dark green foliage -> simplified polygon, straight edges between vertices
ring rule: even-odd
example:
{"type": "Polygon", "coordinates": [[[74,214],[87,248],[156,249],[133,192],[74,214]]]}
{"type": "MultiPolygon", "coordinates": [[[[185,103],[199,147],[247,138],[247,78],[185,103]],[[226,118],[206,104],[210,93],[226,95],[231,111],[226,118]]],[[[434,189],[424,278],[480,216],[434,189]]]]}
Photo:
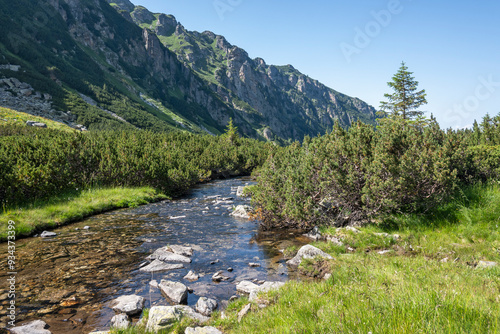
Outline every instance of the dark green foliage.
{"type": "Polygon", "coordinates": [[[425,212],[449,197],[458,185],[498,180],[500,176],[500,146],[496,144],[500,129],[488,116],[481,127],[489,135],[479,134],[469,131],[442,131],[434,119],[419,124],[396,117],[382,120],[377,129],[359,122],[347,130],[336,125],[331,133],[311,140],[307,137],[302,144],[295,143],[285,148],[275,148],[263,167],[258,172],[258,185],[252,189],[254,203],[266,227],[290,226],[304,228],[319,224],[343,225],[377,217],[381,214],[396,212],[425,212]],[[479,143],[492,143],[496,145],[477,144],[473,138],[480,138],[479,143]]]}
{"type": "Polygon", "coordinates": [[[270,145],[255,140],[233,137],[233,141],[229,141],[226,135],[218,137],[197,135],[185,133],[158,133],[134,130],[106,132],[74,133],[65,133],[54,130],[12,126],[0,126],[0,202],[6,207],[54,195],[65,190],[95,186],[152,186],[171,196],[175,196],[184,192],[196,183],[222,175],[248,174],[252,170],[263,163],[270,145]]]}

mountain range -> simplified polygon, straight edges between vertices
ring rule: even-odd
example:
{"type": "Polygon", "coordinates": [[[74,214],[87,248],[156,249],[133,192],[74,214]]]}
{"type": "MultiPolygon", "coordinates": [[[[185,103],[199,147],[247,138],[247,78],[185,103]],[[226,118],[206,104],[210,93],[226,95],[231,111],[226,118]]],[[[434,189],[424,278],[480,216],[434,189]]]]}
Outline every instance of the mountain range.
{"type": "Polygon", "coordinates": [[[242,135],[269,140],[300,140],[306,135],[315,136],[331,129],[336,120],[345,128],[358,119],[368,123],[375,123],[375,109],[359,99],[342,94],[303,74],[291,65],[279,66],[269,65],[261,58],[251,59],[245,50],[229,43],[224,37],[208,31],[201,32],[189,31],[171,15],[153,13],[141,6],[136,6],[127,0],[0,0],[0,105],[42,116],[77,127],[94,130],[135,128],[168,131],[176,129],[201,133],[220,134],[232,118],[242,135]]]}

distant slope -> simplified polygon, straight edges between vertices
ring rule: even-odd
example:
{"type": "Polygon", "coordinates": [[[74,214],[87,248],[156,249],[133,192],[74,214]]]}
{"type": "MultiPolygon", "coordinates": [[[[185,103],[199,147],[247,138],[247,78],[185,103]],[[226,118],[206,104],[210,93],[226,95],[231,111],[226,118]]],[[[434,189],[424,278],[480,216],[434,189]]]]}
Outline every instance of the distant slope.
{"type": "MultiPolygon", "coordinates": [[[[261,59],[250,59],[245,51],[228,43],[224,38],[209,32],[200,33],[187,31],[172,16],[151,13],[144,7],[135,6],[127,0],[0,0],[0,78],[16,78],[23,84],[29,84],[39,96],[51,95],[44,103],[50,103],[50,108],[36,113],[72,126],[83,123],[89,130],[137,128],[158,131],[181,131],[221,133],[231,117],[242,134],[257,138],[293,140],[326,132],[336,119],[345,127],[357,118],[372,123],[375,117],[374,109],[360,100],[341,94],[302,74],[290,66],[269,66],[261,59]]],[[[0,96],[6,96],[10,107],[32,113],[39,106],[36,101],[30,106],[21,87],[14,89],[0,84],[0,96]],[[22,104],[10,103],[14,99],[24,99],[22,104]]]]}

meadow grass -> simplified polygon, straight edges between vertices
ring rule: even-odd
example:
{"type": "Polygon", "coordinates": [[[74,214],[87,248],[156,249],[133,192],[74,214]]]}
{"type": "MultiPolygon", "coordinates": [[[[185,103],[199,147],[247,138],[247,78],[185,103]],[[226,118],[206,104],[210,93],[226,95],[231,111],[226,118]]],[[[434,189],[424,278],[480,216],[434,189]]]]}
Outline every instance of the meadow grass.
{"type": "Polygon", "coordinates": [[[151,187],[139,187],[133,188],[119,187],[117,188],[96,188],[84,190],[77,190],[66,192],[51,198],[22,206],[13,208],[4,208],[0,216],[0,241],[5,241],[7,237],[7,226],[9,220],[15,221],[16,229],[16,237],[28,236],[41,231],[45,229],[49,229],[82,219],[91,215],[119,208],[132,207],[168,198],[151,187]]]}
{"type": "MultiPolygon", "coordinates": [[[[384,217],[377,223],[361,228],[356,232],[343,229],[323,228],[323,233],[337,236],[344,242],[343,246],[322,242],[313,244],[334,256],[335,260],[331,261],[331,278],[309,282],[291,281],[282,289],[262,296],[252,307],[252,312],[241,321],[237,322],[237,313],[242,306],[225,311],[226,318],[214,317],[211,322],[227,333],[500,333],[500,267],[483,268],[476,267],[479,261],[494,261],[500,264],[500,236],[498,230],[500,215],[500,187],[496,185],[477,185],[465,189],[450,202],[442,204],[432,212],[425,215],[395,215],[384,217]],[[260,308],[257,304],[267,304],[266,308],[260,308]],[[378,252],[382,250],[390,251],[382,255],[378,252]]],[[[302,269],[314,271],[309,262],[302,269]]]]}
{"type": "Polygon", "coordinates": [[[34,121],[47,124],[47,128],[60,130],[68,132],[74,132],[78,131],[62,123],[47,119],[42,117],[36,116],[22,112],[3,107],[0,107],[0,124],[10,124],[25,125],[27,121],[34,121]]]}

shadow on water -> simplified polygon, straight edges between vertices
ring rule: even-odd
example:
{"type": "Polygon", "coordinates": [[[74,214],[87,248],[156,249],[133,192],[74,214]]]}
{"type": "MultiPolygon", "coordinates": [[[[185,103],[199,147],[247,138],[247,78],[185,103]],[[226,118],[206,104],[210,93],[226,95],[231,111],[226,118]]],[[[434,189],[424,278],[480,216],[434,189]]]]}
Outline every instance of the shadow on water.
{"type": "MultiPolygon", "coordinates": [[[[221,305],[236,293],[236,283],[242,280],[283,281],[296,277],[295,273],[288,271],[280,250],[293,245],[299,246],[307,243],[307,239],[294,233],[258,232],[258,222],[235,218],[229,215],[235,205],[248,204],[248,199],[240,198],[235,195],[236,188],[249,182],[248,177],[218,181],[198,186],[191,194],[178,200],[160,202],[132,209],[119,210],[92,217],[81,222],[55,230],[57,237],[47,240],[38,237],[20,240],[16,244],[17,271],[16,286],[17,325],[27,320],[41,319],[50,325],[51,333],[88,333],[94,330],[108,328],[114,312],[110,308],[110,301],[121,295],[136,294],[147,298],[146,307],[157,305],[169,305],[158,289],[150,288],[149,281],[167,279],[182,282],[194,291],[188,296],[188,305],[193,306],[201,296],[216,298],[221,305]],[[166,245],[180,245],[191,246],[194,250],[191,264],[184,264],[184,269],[155,273],[146,273],[139,270],[146,257],[155,250],[166,245]],[[211,280],[212,275],[220,269],[229,277],[228,281],[216,283],[211,280]],[[191,282],[182,279],[190,269],[201,275],[199,280],[191,282]],[[260,267],[249,267],[249,262],[258,263],[260,267]]],[[[0,296],[1,327],[5,326],[9,299],[6,292],[0,296]]],[[[7,291],[7,275],[3,270],[0,279],[0,289],[7,291]]],[[[6,264],[7,245],[3,243],[0,247],[0,260],[6,264]]]]}

